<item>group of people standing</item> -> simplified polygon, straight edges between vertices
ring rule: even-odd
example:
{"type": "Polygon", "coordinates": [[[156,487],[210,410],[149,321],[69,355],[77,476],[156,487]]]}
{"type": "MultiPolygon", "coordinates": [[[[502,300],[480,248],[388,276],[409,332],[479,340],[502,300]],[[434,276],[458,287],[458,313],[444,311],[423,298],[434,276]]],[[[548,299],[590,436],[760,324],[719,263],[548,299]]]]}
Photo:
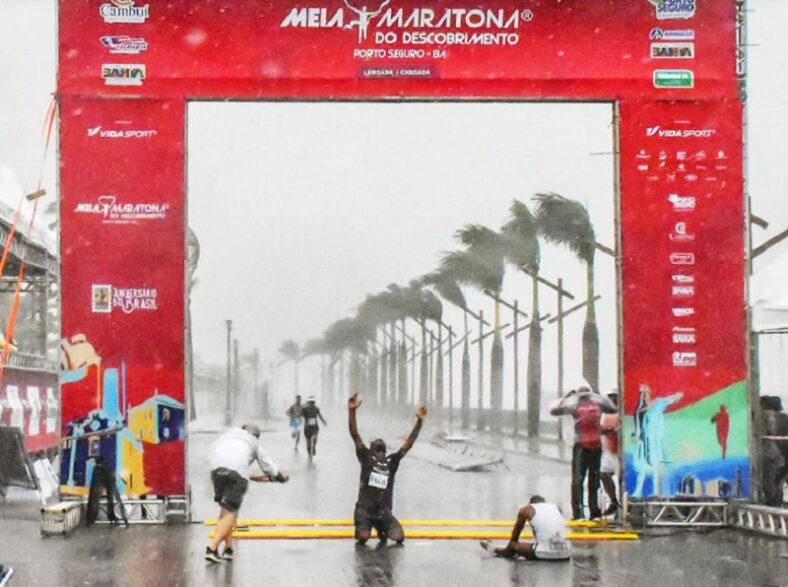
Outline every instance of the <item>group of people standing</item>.
{"type": "Polygon", "coordinates": [[[618,394],[612,391],[606,398],[594,391],[588,384],[584,383],[571,390],[552,407],[550,413],[555,416],[569,415],[573,417],[575,438],[572,454],[571,477],[571,492],[572,516],[574,520],[584,519],[584,481],[587,481],[587,489],[590,519],[596,519],[616,513],[620,507],[615,484],[613,477],[619,475],[618,438],[619,421],[618,410],[618,394]],[[604,512],[600,509],[598,495],[601,482],[609,501],[609,505],[604,512]]]}

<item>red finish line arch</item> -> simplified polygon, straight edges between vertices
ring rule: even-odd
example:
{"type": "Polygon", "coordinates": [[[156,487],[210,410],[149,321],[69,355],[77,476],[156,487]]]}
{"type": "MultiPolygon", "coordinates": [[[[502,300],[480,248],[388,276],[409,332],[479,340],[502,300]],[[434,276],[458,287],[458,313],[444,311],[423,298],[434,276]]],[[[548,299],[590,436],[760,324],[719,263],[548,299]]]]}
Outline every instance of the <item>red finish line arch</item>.
{"type": "Polygon", "coordinates": [[[171,496],[188,494],[185,472],[184,358],[185,174],[186,105],[189,100],[520,100],[609,101],[617,104],[621,342],[621,376],[624,393],[626,488],[635,497],[690,495],[728,497],[750,494],[749,407],[747,377],[742,109],[737,74],[736,3],[728,0],[669,0],[658,6],[648,0],[589,2],[582,0],[487,1],[321,0],[299,3],[286,0],[172,0],[61,0],[59,11],[60,190],[62,327],[69,367],[62,384],[63,436],[68,438],[61,473],[65,493],[84,494],[93,458],[100,454],[119,470],[125,494],[171,496]],[[719,428],[710,421],[724,404],[728,415],[726,454],[719,453],[719,428]],[[642,384],[651,386],[650,397],[640,392],[642,384]]]}

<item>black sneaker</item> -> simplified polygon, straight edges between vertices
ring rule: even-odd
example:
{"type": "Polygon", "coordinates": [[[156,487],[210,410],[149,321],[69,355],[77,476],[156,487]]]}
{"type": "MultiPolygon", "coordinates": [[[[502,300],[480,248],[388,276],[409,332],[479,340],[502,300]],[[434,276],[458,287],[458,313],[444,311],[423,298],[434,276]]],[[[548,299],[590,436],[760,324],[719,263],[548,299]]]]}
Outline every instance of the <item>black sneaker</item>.
{"type": "Polygon", "coordinates": [[[206,547],[205,557],[204,558],[208,561],[214,563],[221,563],[222,559],[219,555],[217,551],[213,550],[209,547],[206,547]]]}
{"type": "Polygon", "coordinates": [[[226,561],[231,561],[233,560],[234,552],[232,548],[225,548],[222,553],[221,558],[226,561]]]}
{"type": "Polygon", "coordinates": [[[614,514],[618,511],[619,507],[619,505],[615,503],[611,503],[606,509],[603,514],[604,518],[610,516],[614,514]]]}
{"type": "Polygon", "coordinates": [[[14,573],[13,567],[0,565],[0,587],[2,587],[8,584],[11,578],[14,573]]]}

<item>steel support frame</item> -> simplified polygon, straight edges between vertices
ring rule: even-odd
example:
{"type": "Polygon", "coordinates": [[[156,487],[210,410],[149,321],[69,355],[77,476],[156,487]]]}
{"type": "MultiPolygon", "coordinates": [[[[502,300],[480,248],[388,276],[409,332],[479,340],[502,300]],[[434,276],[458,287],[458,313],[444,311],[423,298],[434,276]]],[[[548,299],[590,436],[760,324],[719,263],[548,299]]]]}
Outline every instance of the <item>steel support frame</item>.
{"type": "Polygon", "coordinates": [[[629,501],[629,515],[642,519],[644,527],[724,527],[728,525],[728,513],[729,503],[724,501],[696,501],[663,500],[659,501],[629,501]]]}
{"type": "MultiPolygon", "coordinates": [[[[130,525],[147,525],[190,522],[190,516],[188,495],[168,496],[149,499],[133,498],[122,498],[122,504],[130,525]]],[[[107,502],[106,498],[102,498],[99,505],[99,514],[96,524],[109,524],[107,502]]]]}
{"type": "Polygon", "coordinates": [[[736,528],[780,538],[788,539],[788,509],[777,508],[752,504],[736,504],[730,513],[731,525],[736,528]]]}

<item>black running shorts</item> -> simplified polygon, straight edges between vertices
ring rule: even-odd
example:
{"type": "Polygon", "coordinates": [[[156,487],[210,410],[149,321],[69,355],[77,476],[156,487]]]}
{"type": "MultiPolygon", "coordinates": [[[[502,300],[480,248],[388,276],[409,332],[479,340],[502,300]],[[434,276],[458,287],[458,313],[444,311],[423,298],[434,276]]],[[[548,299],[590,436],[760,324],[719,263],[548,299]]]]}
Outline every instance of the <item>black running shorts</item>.
{"type": "Polygon", "coordinates": [[[221,467],[211,471],[211,479],[213,483],[214,491],[214,499],[223,508],[234,514],[237,514],[242,504],[243,498],[248,486],[248,480],[235,471],[221,467]]]}

